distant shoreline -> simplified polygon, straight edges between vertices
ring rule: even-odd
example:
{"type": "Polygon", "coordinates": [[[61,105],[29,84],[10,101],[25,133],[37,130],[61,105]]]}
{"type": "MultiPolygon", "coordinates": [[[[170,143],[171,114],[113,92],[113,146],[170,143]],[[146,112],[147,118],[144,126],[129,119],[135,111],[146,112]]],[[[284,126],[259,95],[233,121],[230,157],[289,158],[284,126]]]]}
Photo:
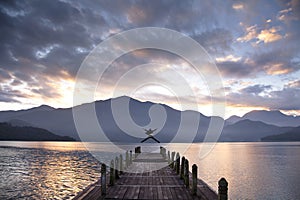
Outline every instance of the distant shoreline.
{"type": "MultiPolygon", "coordinates": [[[[0,138],[0,142],[67,142],[86,143],[104,143],[106,144],[111,143],[124,145],[129,144],[129,145],[134,144],[141,144],[142,146],[142,143],[136,143],[136,142],[131,143],[127,142],[110,142],[92,141],[84,141],[75,140],[71,141],[65,140],[1,140],[0,138]]],[[[274,143],[283,142],[300,142],[300,141],[220,141],[216,142],[193,142],[189,144],[196,144],[215,143],[267,143],[265,142],[269,143],[274,142],[274,143]]],[[[147,145],[155,144],[159,145],[159,144],[163,145],[168,144],[179,144],[190,143],[188,142],[171,142],[169,143],[143,143],[144,144],[149,144],[147,145]]]]}

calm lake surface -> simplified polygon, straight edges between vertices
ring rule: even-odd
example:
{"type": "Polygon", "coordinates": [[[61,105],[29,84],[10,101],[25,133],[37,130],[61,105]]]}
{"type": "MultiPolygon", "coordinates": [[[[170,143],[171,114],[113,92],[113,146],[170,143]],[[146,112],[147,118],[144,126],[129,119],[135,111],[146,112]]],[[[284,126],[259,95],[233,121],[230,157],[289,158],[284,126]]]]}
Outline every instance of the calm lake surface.
{"type": "MultiPolygon", "coordinates": [[[[96,159],[86,150],[85,145],[89,146],[89,148],[96,157],[102,162],[106,162],[115,156],[127,149],[132,149],[133,145],[120,145],[121,149],[111,147],[105,143],[87,143],[83,144],[79,142],[10,142],[0,141],[0,199],[70,199],[81,190],[98,179],[100,174],[100,162],[96,159]]],[[[225,177],[229,183],[229,195],[230,199],[300,199],[300,142],[286,142],[284,143],[217,143],[211,151],[207,152],[207,155],[199,154],[204,147],[211,144],[170,144],[166,147],[174,151],[179,151],[189,159],[191,164],[194,163],[198,164],[199,177],[205,181],[215,190],[217,190],[217,182],[221,177],[225,177]]],[[[151,151],[159,146],[149,144],[149,147],[142,147],[142,151],[151,151]]]]}

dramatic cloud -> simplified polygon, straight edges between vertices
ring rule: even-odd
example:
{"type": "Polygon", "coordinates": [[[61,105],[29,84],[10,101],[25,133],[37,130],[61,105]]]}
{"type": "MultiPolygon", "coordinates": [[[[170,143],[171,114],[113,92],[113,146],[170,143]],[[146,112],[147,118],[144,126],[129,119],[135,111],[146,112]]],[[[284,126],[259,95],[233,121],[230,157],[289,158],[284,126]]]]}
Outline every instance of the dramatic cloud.
{"type": "Polygon", "coordinates": [[[250,86],[242,89],[241,92],[241,93],[245,93],[250,94],[258,95],[266,90],[273,88],[269,85],[252,85],[254,86],[250,86]]]}
{"type": "Polygon", "coordinates": [[[237,38],[237,41],[242,42],[247,42],[257,37],[257,27],[256,25],[252,25],[254,26],[245,27],[245,35],[241,37],[237,38]]]}
{"type": "Polygon", "coordinates": [[[225,29],[217,28],[219,29],[214,29],[210,31],[204,32],[198,35],[194,35],[193,38],[197,41],[202,45],[203,45],[208,52],[213,55],[217,55],[221,54],[222,55],[227,51],[231,50],[231,46],[233,39],[231,32],[225,29]]]}
{"type": "MultiPolygon", "coordinates": [[[[299,91],[292,84],[297,85],[295,77],[299,76],[300,50],[299,44],[300,30],[299,26],[300,14],[300,4],[298,0],[274,3],[266,1],[204,1],[200,0],[192,1],[121,1],[102,1],[88,0],[84,2],[78,0],[72,1],[68,0],[22,1],[0,1],[0,23],[1,27],[0,48],[0,103],[10,110],[12,106],[20,107],[29,102],[33,105],[45,103],[58,107],[70,106],[72,101],[72,88],[74,84],[76,74],[83,60],[94,47],[110,36],[132,28],[152,26],[173,29],[191,37],[201,44],[215,61],[225,82],[233,78],[238,82],[242,79],[253,79],[251,84],[242,90],[238,85],[225,88],[232,103],[250,106],[262,106],[280,108],[279,103],[283,102],[285,98],[296,98],[299,91]],[[277,83],[269,84],[274,78],[280,79],[285,87],[280,90],[275,90],[277,83]],[[269,81],[265,87],[263,80],[269,81]],[[260,80],[259,85],[255,80],[260,80]]],[[[136,83],[144,79],[160,82],[167,81],[176,84],[176,80],[170,73],[171,68],[189,77],[189,82],[196,91],[203,91],[204,86],[197,81],[194,74],[185,61],[172,54],[160,51],[150,50],[142,51],[133,52],[118,59],[110,66],[102,80],[104,84],[103,91],[99,94],[99,98],[107,97],[114,84],[129,71],[137,66],[149,63],[158,63],[156,66],[135,70],[131,80],[122,86],[124,90],[128,89],[136,83]]],[[[286,107],[297,108],[297,103],[292,101],[286,107]]],[[[204,102],[208,102],[205,95],[199,93],[204,102]]],[[[185,96],[185,102],[189,104],[189,97],[185,96]]],[[[174,99],[169,98],[167,102],[172,103],[174,99]]],[[[165,96],[154,98],[164,100],[165,96]]]]}
{"type": "Polygon", "coordinates": [[[261,42],[268,43],[276,41],[282,39],[282,35],[281,35],[277,32],[281,29],[274,27],[273,27],[269,29],[261,30],[261,31],[257,36],[258,42],[261,42]]]}
{"type": "Polygon", "coordinates": [[[230,105],[249,106],[265,107],[265,108],[273,110],[282,110],[286,111],[293,110],[300,110],[300,101],[299,103],[300,93],[299,80],[290,83],[285,86],[282,90],[272,90],[272,86],[268,85],[256,85],[243,88],[237,92],[231,93],[227,95],[227,101],[230,105]]]}
{"type": "Polygon", "coordinates": [[[295,51],[296,49],[293,48],[287,49],[283,47],[266,53],[255,54],[253,57],[256,66],[257,66],[263,69],[268,73],[266,74],[275,75],[282,74],[286,74],[300,70],[300,60],[296,58],[299,56],[299,52],[295,51]]]}
{"type": "Polygon", "coordinates": [[[222,75],[226,77],[234,77],[239,78],[248,77],[252,76],[256,74],[258,69],[252,64],[254,63],[250,63],[246,60],[241,60],[239,61],[227,61],[217,62],[217,66],[219,67],[219,71],[220,70],[222,75]]]}
{"type": "MultiPolygon", "coordinates": [[[[245,32],[246,32],[244,36],[237,38],[237,41],[242,42],[248,42],[254,40],[255,43],[257,44],[262,43],[260,42],[267,43],[274,42],[283,38],[283,37],[280,32],[280,28],[278,27],[272,27],[267,29],[263,29],[259,30],[260,29],[256,26],[258,25],[252,25],[254,26],[245,27],[245,32]]],[[[269,23],[269,21],[265,21],[268,23],[269,23]]]]}

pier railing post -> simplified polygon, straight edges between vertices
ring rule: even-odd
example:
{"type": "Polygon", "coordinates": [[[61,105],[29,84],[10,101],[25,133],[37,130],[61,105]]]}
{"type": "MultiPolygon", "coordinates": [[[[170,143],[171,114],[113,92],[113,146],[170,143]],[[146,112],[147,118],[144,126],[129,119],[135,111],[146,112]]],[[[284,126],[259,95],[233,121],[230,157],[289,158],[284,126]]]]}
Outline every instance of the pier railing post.
{"type": "Polygon", "coordinates": [[[102,162],[101,169],[101,195],[104,196],[106,195],[106,165],[103,163],[102,162]]]}
{"type": "Polygon", "coordinates": [[[168,151],[168,163],[170,166],[170,151],[168,151]]]}
{"type": "Polygon", "coordinates": [[[130,150],[130,154],[129,163],[132,164],[132,150],[130,150]]]}
{"type": "Polygon", "coordinates": [[[137,147],[135,147],[135,158],[137,158],[137,157],[141,152],[141,147],[139,146],[137,147]]]}
{"type": "Polygon", "coordinates": [[[228,183],[225,178],[221,178],[218,183],[218,200],[227,200],[228,198],[228,183]]]}
{"type": "Polygon", "coordinates": [[[166,158],[166,150],[163,146],[162,148],[162,155],[165,160],[166,158]]]}
{"type": "Polygon", "coordinates": [[[180,155],[178,152],[176,155],[176,165],[175,163],[176,168],[176,172],[179,176],[180,166],[180,155]]]}
{"type": "Polygon", "coordinates": [[[187,188],[189,187],[189,162],[186,158],[185,160],[185,162],[184,169],[185,167],[184,172],[184,181],[187,188]]]}
{"type": "Polygon", "coordinates": [[[197,176],[197,172],[198,168],[196,164],[193,164],[192,169],[192,194],[195,195],[197,194],[197,179],[198,181],[197,176]]]}
{"type": "Polygon", "coordinates": [[[124,170],[123,169],[123,157],[121,153],[120,158],[120,174],[122,174],[124,170]]]}
{"type": "Polygon", "coordinates": [[[117,156],[115,159],[115,179],[119,179],[119,160],[117,156]]]}
{"type": "Polygon", "coordinates": [[[126,151],[125,160],[125,167],[127,168],[129,165],[129,156],[128,151],[126,151]]]}
{"type": "Polygon", "coordinates": [[[184,167],[185,163],[184,165],[185,161],[185,157],[183,156],[181,160],[181,165],[180,174],[180,178],[183,179],[184,179],[184,167]]]}
{"type": "Polygon", "coordinates": [[[115,181],[115,177],[114,172],[115,172],[114,165],[114,160],[111,160],[110,169],[110,185],[113,186],[115,181]]]}
{"type": "Polygon", "coordinates": [[[174,166],[174,164],[175,152],[172,152],[171,155],[171,168],[175,169],[174,166]]]}

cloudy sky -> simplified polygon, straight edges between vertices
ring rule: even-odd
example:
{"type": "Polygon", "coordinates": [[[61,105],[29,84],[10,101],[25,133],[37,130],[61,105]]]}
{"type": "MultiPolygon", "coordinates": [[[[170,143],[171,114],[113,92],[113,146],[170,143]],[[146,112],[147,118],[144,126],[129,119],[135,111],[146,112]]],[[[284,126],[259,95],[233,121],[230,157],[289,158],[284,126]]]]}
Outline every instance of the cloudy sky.
{"type": "MultiPolygon", "coordinates": [[[[226,116],[243,114],[254,109],[280,110],[286,113],[300,115],[300,47],[299,43],[300,33],[300,0],[282,1],[271,0],[237,1],[224,0],[216,1],[93,1],[70,1],[66,0],[58,1],[52,0],[36,1],[32,0],[22,1],[0,1],[0,50],[0,110],[13,110],[24,109],[45,104],[55,107],[71,107],[73,103],[73,90],[77,72],[83,61],[90,51],[104,40],[113,35],[132,28],[145,27],[161,27],[176,30],[192,38],[201,44],[215,62],[220,72],[223,82],[226,98],[226,116]]],[[[113,86],[122,76],[135,67],[143,64],[144,68],[137,69],[131,80],[146,79],[140,75],[146,72],[149,79],[154,83],[160,83],[166,80],[176,82],[176,78],[170,76],[168,69],[177,70],[185,74],[197,96],[200,109],[204,114],[210,115],[210,101],[209,94],[200,80],[190,71],[187,63],[177,56],[170,53],[151,49],[131,52],[117,59],[105,73],[101,87],[97,92],[96,99],[106,99],[112,96],[111,91],[113,86]],[[150,65],[144,65],[148,63],[157,63],[150,65]]],[[[141,100],[148,100],[164,103],[180,109],[174,93],[170,90],[163,88],[156,84],[144,86],[133,91],[134,81],[129,81],[122,85],[125,95],[130,95],[141,100]]],[[[188,94],[181,93],[185,104],[195,103],[190,101],[188,94]]]]}

